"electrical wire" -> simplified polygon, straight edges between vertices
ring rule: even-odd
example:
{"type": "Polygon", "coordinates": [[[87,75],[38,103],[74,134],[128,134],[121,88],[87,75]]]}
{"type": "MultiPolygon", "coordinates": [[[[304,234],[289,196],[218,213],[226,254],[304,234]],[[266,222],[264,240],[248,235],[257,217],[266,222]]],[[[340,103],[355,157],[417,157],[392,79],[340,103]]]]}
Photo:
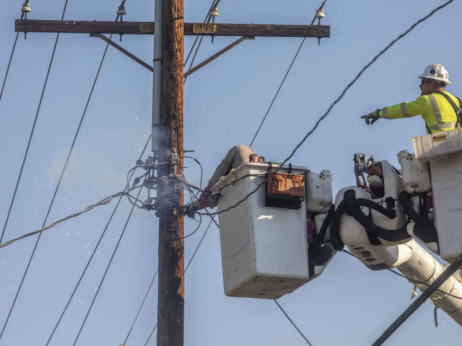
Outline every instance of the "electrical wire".
{"type": "MultiPolygon", "coordinates": [[[[59,180],[42,226],[42,229],[34,233],[39,233],[26,269],[21,280],[21,282],[17,291],[1,333],[0,338],[1,339],[14,307],[21,290],[37,248],[41,238],[42,232],[47,229],[53,227],[57,224],[66,220],[64,219],[52,225],[45,227],[46,222],[53,206],[56,196],[61,184],[62,179],[67,168],[68,163],[77,139],[93,93],[97,81],[108,49],[109,45],[107,44],[93,84],[86,104],[75,135],[59,180]]],[[[59,33],[58,33],[55,44],[52,57],[48,71],[38,110],[36,116],[33,129],[30,137],[28,146],[21,170],[20,176],[17,183],[7,220],[4,227],[4,232],[6,227],[13,203],[22,173],[27,154],[34,130],[43,96],[54,56],[59,37],[59,33]]],[[[0,247],[6,246],[27,236],[30,236],[34,234],[30,234],[10,241],[7,245],[2,244],[0,247]]],[[[66,1],[61,20],[63,19],[67,8],[68,0],[66,1]]],[[[87,208],[88,209],[79,214],[92,210],[87,208]]],[[[97,204],[93,207],[99,206],[97,204]]],[[[78,216],[77,214],[72,217],[78,216]]],[[[112,34],[110,38],[112,38],[112,34]]]]}
{"type": "MultiPolygon", "coordinates": [[[[418,25],[455,0],[451,0],[446,3],[438,7],[425,17],[421,19],[411,26],[409,29],[399,36],[369,62],[347,86],[340,95],[329,107],[326,113],[320,117],[313,128],[294,149],[289,157],[285,159],[278,169],[282,168],[285,163],[292,158],[295,153],[307,139],[317,128],[321,122],[325,119],[332,109],[343,97],[350,88],[373,63],[399,40],[404,37],[418,25]]],[[[208,216],[217,215],[226,212],[236,207],[249,198],[252,194],[256,193],[261,186],[267,181],[265,180],[254,190],[243,199],[234,205],[220,212],[212,213],[207,212],[208,216]]],[[[277,305],[292,324],[303,337],[308,344],[311,345],[307,338],[305,337],[282,308],[276,300],[274,300],[277,305]]],[[[156,324],[145,345],[147,345],[158,325],[156,324]]]]}
{"type": "Polygon", "coordinates": [[[157,322],[152,331],[153,332],[151,332],[149,337],[146,342],[144,346],[147,346],[152,336],[157,328],[158,324],[157,322]]]}
{"type": "Polygon", "coordinates": [[[173,240],[167,241],[169,242],[182,240],[187,238],[193,235],[198,231],[201,226],[202,222],[202,216],[200,215],[199,214],[200,218],[199,225],[197,227],[193,232],[188,235],[181,238],[178,238],[173,240]]]}
{"type": "MultiPolygon", "coordinates": [[[[116,212],[124,196],[121,196],[118,201],[104,229],[83,271],[76,285],[65,306],[46,344],[48,346],[54,335],[54,334],[58,327],[72,300],[84,276],[85,275],[90,264],[101,243],[116,212]]],[[[148,139],[141,154],[139,159],[141,159],[144,154],[151,139],[152,134],[148,139]]],[[[129,181],[125,188],[125,189],[129,189],[129,181]]],[[[130,179],[134,175],[133,171],[130,179]]]]}
{"type": "Polygon", "coordinates": [[[10,57],[6,72],[3,83],[2,88],[0,92],[0,101],[1,101],[5,86],[9,72],[13,56],[15,51],[16,45],[18,40],[19,32],[18,32],[15,39],[10,57]]]}
{"type": "Polygon", "coordinates": [[[126,337],[124,341],[123,345],[126,345],[129,337],[136,322],[141,311],[143,307],[147,297],[156,278],[158,273],[158,268],[150,284],[145,296],[139,309],[134,320],[126,337]]]}
{"type": "MultiPolygon", "coordinates": [[[[186,272],[195,256],[207,233],[213,221],[218,229],[220,228],[218,224],[214,218],[214,215],[210,213],[210,212],[206,210],[206,214],[198,213],[198,214],[202,215],[206,215],[210,216],[211,220],[211,221],[208,226],[202,237],[187,266],[186,267],[185,272],[186,272]]],[[[287,314],[276,300],[273,301],[279,306],[279,307],[284,314],[300,334],[307,342],[310,346],[311,345],[307,338],[305,336],[287,314]]],[[[157,322],[152,331],[145,344],[145,346],[148,344],[151,338],[157,327],[157,322]]],[[[199,229],[200,225],[199,226],[192,234],[190,234],[184,238],[188,237],[193,234],[199,229]]],[[[201,221],[202,223],[202,218],[201,221]]]]}
{"type": "Polygon", "coordinates": [[[186,273],[191,263],[195,257],[195,256],[207,233],[213,221],[216,221],[212,218],[214,217],[211,217],[211,220],[200,241],[195,250],[193,254],[186,267],[185,272],[186,273]]]}
{"type": "MultiPolygon", "coordinates": [[[[195,255],[210,226],[213,221],[218,229],[220,229],[220,228],[218,224],[215,220],[213,215],[206,210],[206,214],[202,214],[210,216],[211,220],[211,221],[199,244],[190,261],[185,271],[186,271],[195,255]]],[[[296,325],[276,300],[274,300],[274,301],[292,324],[300,334],[307,342],[310,346],[312,346],[311,344],[305,336],[296,325]]],[[[153,333],[155,329],[154,329],[152,333],[153,333]]]]}
{"type": "MultiPolygon", "coordinates": [[[[208,23],[210,20],[209,16],[210,10],[212,10],[216,5],[217,7],[218,3],[222,0],[214,0],[205,18],[203,23],[208,23]]],[[[199,38],[199,36],[196,36],[196,38],[192,47],[191,48],[186,60],[185,59],[184,67],[186,66],[189,59],[199,38]]],[[[197,51],[196,49],[196,53],[197,55],[197,51]]],[[[202,35],[201,37],[203,37],[202,35]]],[[[199,47],[198,48],[199,50],[199,47]]],[[[191,67],[190,68],[191,70],[191,67]]]]}
{"type": "MultiPolygon", "coordinates": [[[[58,32],[55,42],[52,54],[45,80],[40,99],[38,107],[31,132],[28,142],[25,154],[23,160],[18,178],[8,212],[7,216],[0,239],[0,245],[2,242],[3,238],[9,219],[14,202],[25,164],[28,154],[30,146],[33,136],[38,117],[41,107],[49,76],[56,50],[56,49],[60,34],[58,32]]],[[[63,19],[67,8],[68,0],[66,0],[63,12],[61,18],[62,21],[63,19]]],[[[3,333],[3,329],[0,337],[1,340],[3,333]]]]}
{"type": "Polygon", "coordinates": [[[274,300],[274,301],[286,317],[296,329],[299,333],[305,340],[310,346],[312,346],[312,345],[309,341],[300,330],[292,320],[287,314],[281,306],[277,301],[278,300],[274,300]]]}
{"type": "MultiPolygon", "coordinates": [[[[204,38],[204,36],[201,36],[199,43],[192,59],[189,67],[188,72],[192,69],[192,66],[195,60],[201,45],[204,38]]],[[[187,63],[187,61],[188,61],[192,51],[193,50],[198,38],[197,36],[196,39],[193,45],[184,65],[185,67],[187,63]]],[[[214,8],[219,5],[220,0],[219,0],[213,2],[211,7],[210,10],[214,8]]],[[[212,18],[208,13],[206,19],[204,22],[210,23],[210,22],[212,18]]],[[[187,76],[185,79],[185,84],[187,80],[187,76]]]]}
{"type": "Polygon", "coordinates": [[[201,163],[200,162],[200,161],[193,157],[189,156],[185,156],[181,158],[188,158],[193,160],[199,165],[201,173],[200,176],[200,188],[202,191],[203,181],[203,168],[201,163]]]}
{"type": "MultiPolygon", "coordinates": [[[[118,248],[122,239],[124,235],[128,224],[131,218],[133,212],[135,208],[133,205],[132,208],[130,212],[126,222],[123,229],[116,246],[113,252],[110,260],[106,268],[103,276],[97,289],[94,297],[80,328],[75,340],[73,344],[73,346],[75,346],[79,338],[88,318],[96,299],[99,293],[106,276],[111,265],[118,248]]],[[[138,198],[141,193],[142,189],[140,189],[138,194],[138,198]]]]}
{"type": "Polygon", "coordinates": [[[291,63],[281,83],[266,112],[250,144],[250,146],[252,146],[262,127],[278,95],[283,86],[285,81],[289,74],[299,54],[301,49],[303,46],[306,40],[304,37],[291,63]]]}
{"type": "MultiPolygon", "coordinates": [[[[347,92],[357,81],[368,68],[372,65],[397,42],[403,38],[417,26],[454,1],[455,0],[449,0],[449,1],[438,7],[432,11],[427,15],[413,24],[410,28],[400,35],[389,44],[380,52],[367,64],[363,67],[353,80],[348,84],[334,102],[329,106],[327,110],[317,121],[314,126],[295,147],[290,155],[281,163],[278,169],[274,173],[278,172],[295,154],[298,150],[305,142],[316,130],[322,121],[328,116],[335,105],[341,101],[347,92]]],[[[268,179],[266,179],[246,196],[235,204],[219,212],[211,213],[211,215],[216,215],[227,212],[232,209],[234,209],[245,201],[252,195],[256,193],[263,184],[265,184],[268,179]]]]}
{"type": "MultiPolygon", "coordinates": [[[[208,226],[203,235],[194,252],[186,267],[185,272],[186,273],[195,256],[205,237],[212,223],[212,221],[216,223],[212,215],[211,217],[211,221],[208,226]]],[[[148,344],[152,336],[156,329],[158,324],[156,323],[145,344],[145,346],[148,344]]]]}
{"type": "Polygon", "coordinates": [[[59,224],[68,220],[72,219],[92,210],[93,209],[99,206],[105,205],[109,203],[114,199],[128,194],[132,190],[139,188],[142,188],[142,186],[136,186],[132,188],[132,189],[112,195],[95,204],[90,206],[79,212],[68,216],[53,223],[47,226],[36,231],[31,232],[23,235],[19,237],[6,242],[0,245],[0,248],[2,248],[12,244],[18,241],[26,238],[40,233],[40,234],[44,231],[54,227],[59,224]]]}
{"type": "MultiPolygon", "coordinates": [[[[51,68],[53,63],[57,45],[59,40],[59,34],[58,32],[55,42],[46,76],[40,99],[30,135],[27,146],[14,192],[9,208],[5,222],[0,239],[0,244],[2,243],[5,232],[18,189],[27,157],[37,121],[47,84],[50,73],[51,68]]],[[[20,292],[26,276],[30,267],[30,264],[37,248],[37,246],[41,236],[41,232],[38,237],[31,256],[29,261],[14,299],[6,319],[3,325],[2,330],[0,334],[0,341],[3,335],[10,318],[19,294],[20,292]]],[[[65,15],[68,3],[68,0],[66,0],[65,3],[61,18],[62,21],[65,15]]],[[[48,213],[44,221],[45,225],[48,215],[48,213]]]]}
{"type": "MultiPolygon", "coordinates": [[[[302,41],[289,67],[282,81],[265,114],[262,121],[259,126],[250,144],[250,146],[252,146],[262,127],[275,101],[279,94],[279,93],[283,86],[301,50],[306,40],[306,36],[302,41]]],[[[321,9],[323,8],[327,0],[325,0],[322,4],[320,8],[321,9]]],[[[314,17],[311,23],[311,25],[313,25],[316,19],[316,17],[314,17]]]]}

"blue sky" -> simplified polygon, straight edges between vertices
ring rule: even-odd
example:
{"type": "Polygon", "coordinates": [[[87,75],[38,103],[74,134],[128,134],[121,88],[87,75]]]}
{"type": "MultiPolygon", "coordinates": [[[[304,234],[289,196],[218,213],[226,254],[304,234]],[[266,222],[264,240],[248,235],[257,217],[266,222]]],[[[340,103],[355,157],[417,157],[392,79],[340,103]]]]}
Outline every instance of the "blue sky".
{"type": "MultiPolygon", "coordinates": [[[[425,133],[422,118],[393,121],[381,120],[369,128],[359,117],[376,109],[419,97],[417,76],[431,63],[444,64],[454,85],[447,90],[462,97],[462,75],[460,39],[462,3],[455,2],[419,26],[381,58],[362,76],[290,162],[307,167],[314,171],[331,170],[334,175],[334,191],[355,184],[351,157],[358,151],[398,165],[396,153],[404,149],[412,150],[411,138],[425,133]]],[[[327,0],[325,24],[331,25],[331,38],[323,39],[320,47],[315,39],[308,38],[275,104],[252,148],[272,161],[281,162],[363,66],[398,35],[443,2],[434,0],[342,1],[327,0]]],[[[66,173],[48,220],[55,221],[123,189],[126,172],[134,165],[150,133],[152,73],[110,47],[66,173]]],[[[202,162],[207,180],[220,159],[232,145],[250,143],[302,39],[296,38],[259,38],[243,43],[187,79],[185,90],[185,146],[202,162]]],[[[65,34],[60,37],[29,154],[4,239],[8,240],[41,227],[105,48],[104,41],[84,35],[65,34]]],[[[412,285],[388,272],[372,272],[347,255],[338,254],[322,276],[279,301],[314,346],[370,345],[411,302],[412,285]]],[[[223,292],[218,228],[212,225],[186,275],[185,345],[306,345],[304,341],[272,301],[229,298],[223,292]]],[[[114,202],[44,233],[0,345],[8,346],[45,344],[115,206],[114,202]]],[[[119,345],[124,340],[157,267],[157,220],[152,212],[135,210],[80,339],[78,345],[119,345]]],[[[36,112],[56,35],[28,33],[27,41],[20,35],[0,107],[0,156],[3,164],[0,182],[0,220],[3,227],[36,112]]],[[[130,204],[123,200],[89,269],[50,345],[72,345],[129,213],[130,204]]],[[[309,24],[321,1],[221,0],[218,22],[241,23],[309,24]]],[[[433,306],[427,301],[386,344],[393,345],[455,345],[462,336],[461,328],[440,310],[438,328],[434,327],[433,306]]],[[[5,320],[34,245],[35,237],[0,250],[0,326],[5,320]]],[[[82,20],[114,20],[119,0],[70,0],[65,19],[82,20]]],[[[3,80],[15,36],[14,19],[19,18],[22,1],[4,1],[0,15],[0,76],[3,80]]],[[[156,322],[157,287],[156,281],[127,344],[143,346],[156,322]]],[[[152,60],[153,36],[124,36],[122,46],[149,64],[152,60]]],[[[65,0],[32,1],[30,19],[60,19],[65,0]]],[[[127,1],[127,21],[153,21],[154,1],[127,1]]],[[[195,0],[185,2],[185,21],[201,23],[212,0],[195,0]]],[[[201,62],[237,38],[215,38],[214,44],[205,38],[196,61],[201,62]]],[[[186,240],[186,261],[190,258],[208,224],[206,219],[198,233],[186,240]]],[[[194,162],[187,163],[187,178],[198,185],[200,173],[194,162]]],[[[186,234],[197,226],[187,219],[186,234]]],[[[192,46],[193,37],[186,37],[186,52],[192,46]]],[[[149,345],[156,345],[154,336],[149,345]]]]}

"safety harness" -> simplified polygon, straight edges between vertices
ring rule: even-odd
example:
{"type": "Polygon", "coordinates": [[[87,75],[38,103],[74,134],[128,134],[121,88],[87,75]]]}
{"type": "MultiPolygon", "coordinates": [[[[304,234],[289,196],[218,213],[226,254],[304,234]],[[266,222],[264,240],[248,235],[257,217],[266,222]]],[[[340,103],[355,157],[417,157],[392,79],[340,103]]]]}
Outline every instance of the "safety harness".
{"type": "MultiPolygon", "coordinates": [[[[446,94],[442,92],[435,92],[441,95],[450,103],[454,110],[456,114],[457,120],[456,128],[460,128],[462,123],[462,102],[460,98],[456,97],[459,102],[460,107],[459,105],[458,107],[455,102],[446,94]]],[[[433,134],[429,127],[427,123],[426,122],[426,127],[429,134],[433,134]]]]}

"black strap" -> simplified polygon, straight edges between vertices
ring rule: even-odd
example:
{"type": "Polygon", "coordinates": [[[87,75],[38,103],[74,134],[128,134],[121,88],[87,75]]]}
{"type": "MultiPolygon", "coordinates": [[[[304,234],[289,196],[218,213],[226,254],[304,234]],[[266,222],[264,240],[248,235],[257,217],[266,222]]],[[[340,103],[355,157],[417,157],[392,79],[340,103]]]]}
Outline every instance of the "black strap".
{"type": "Polygon", "coordinates": [[[445,97],[448,102],[450,103],[454,110],[456,114],[459,125],[462,123],[461,118],[462,109],[459,107],[462,106],[461,100],[457,97],[457,98],[459,102],[459,106],[457,106],[455,102],[446,94],[442,92],[438,92],[436,93],[440,94],[445,97]]]}
{"type": "Polygon", "coordinates": [[[432,134],[432,133],[427,123],[425,122],[426,127],[428,132],[428,134],[432,134]]]}

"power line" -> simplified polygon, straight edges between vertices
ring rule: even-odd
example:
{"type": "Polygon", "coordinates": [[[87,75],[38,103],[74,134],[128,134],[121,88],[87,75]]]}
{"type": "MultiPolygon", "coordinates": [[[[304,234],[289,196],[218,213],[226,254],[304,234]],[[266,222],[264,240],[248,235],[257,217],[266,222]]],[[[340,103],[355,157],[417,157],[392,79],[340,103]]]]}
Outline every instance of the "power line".
{"type": "Polygon", "coordinates": [[[285,311],[277,301],[278,300],[274,300],[274,301],[280,309],[284,314],[286,317],[296,329],[309,345],[312,346],[312,345],[304,335],[290,318],[285,311]]]}
{"type": "Polygon", "coordinates": [[[45,230],[53,227],[59,223],[75,217],[92,209],[97,206],[104,204],[103,202],[112,197],[114,198],[118,195],[114,195],[94,205],[87,208],[83,211],[79,213],[74,214],[68,217],[58,221],[46,227],[45,226],[47,220],[50,213],[56,197],[57,193],[59,189],[65,172],[75,145],[77,139],[90,102],[97,81],[105,58],[109,45],[107,45],[105,50],[96,76],[93,84],[85,107],[76,132],[69,152],[64,166],[62,171],[56,188],[52,199],[47,212],[44,222],[41,229],[10,241],[4,243],[0,245],[0,248],[9,245],[14,242],[27,237],[31,236],[35,234],[40,233],[40,235],[37,240],[36,245],[34,248],[34,253],[40,238],[41,232],[45,230]]]}
{"type": "MultiPolygon", "coordinates": [[[[119,239],[113,252],[110,260],[107,266],[103,276],[97,289],[95,295],[89,308],[82,324],[79,331],[73,344],[73,346],[75,346],[85,325],[96,299],[99,293],[106,276],[111,265],[115,255],[117,251],[121,241],[125,233],[128,224],[131,218],[135,206],[133,205],[130,212],[119,239]]],[[[137,198],[140,196],[142,190],[140,189],[138,193],[137,198]]]]}
{"type": "Polygon", "coordinates": [[[14,53],[18,39],[19,33],[19,31],[16,36],[12,50],[7,68],[2,87],[0,94],[0,101],[1,101],[5,86],[7,78],[9,73],[10,67],[14,53]]]}
{"type": "MultiPolygon", "coordinates": [[[[38,107],[29,139],[24,157],[17,182],[15,188],[7,216],[0,239],[0,245],[2,242],[3,238],[8,222],[14,202],[25,164],[34,132],[40,110],[43,98],[46,88],[50,72],[54,58],[59,37],[59,33],[58,32],[56,39],[47,73],[38,107]]],[[[35,245],[30,259],[27,266],[19,287],[16,293],[13,303],[10,308],[9,312],[2,328],[0,335],[0,340],[2,337],[13,310],[18,296],[29,268],[30,268],[30,263],[35,253],[41,234],[39,234],[37,241],[35,245]]],[[[68,3],[68,0],[66,0],[62,15],[61,20],[64,18],[68,3]]],[[[44,225],[47,219],[45,218],[44,225]]]]}
{"type": "Polygon", "coordinates": [[[156,278],[158,273],[158,270],[156,270],[156,272],[152,280],[144,298],[140,307],[131,326],[129,331],[125,339],[123,344],[126,345],[129,337],[136,322],[141,311],[143,307],[147,297],[156,278]]]}
{"type": "Polygon", "coordinates": [[[266,112],[250,144],[250,146],[252,146],[254,142],[270,111],[279,93],[283,86],[285,81],[291,70],[298,56],[300,51],[303,46],[306,39],[304,37],[291,63],[281,83],[266,112]]]}
{"type": "MultiPolygon", "coordinates": [[[[306,341],[310,346],[312,346],[311,344],[305,336],[296,325],[277,301],[277,300],[274,299],[274,301],[287,318],[300,334],[306,341]]],[[[219,229],[219,226],[210,213],[211,220],[212,220],[219,229]]]]}
{"type": "MultiPolygon", "coordinates": [[[[250,145],[251,146],[252,146],[255,140],[258,135],[260,130],[264,123],[275,101],[278,96],[281,89],[284,84],[286,79],[290,72],[299,54],[299,53],[305,42],[306,38],[303,38],[303,39],[290,65],[272,101],[267,111],[264,116],[262,121],[257,130],[254,136],[250,145]]],[[[325,0],[322,4],[320,8],[321,9],[323,8],[327,0],[325,0]]],[[[314,17],[311,23],[311,25],[313,25],[316,19],[316,17],[314,17]]]]}
{"type": "MultiPolygon", "coordinates": [[[[116,205],[102,233],[97,243],[95,248],[92,253],[75,287],[55,326],[47,342],[46,346],[48,346],[51,340],[70,304],[89,266],[94,256],[98,249],[101,242],[104,237],[113,217],[117,210],[123,197],[121,196],[116,205]]],[[[145,152],[151,138],[150,135],[139,158],[141,159],[145,152]]],[[[135,173],[133,170],[129,178],[129,182],[135,173]]],[[[127,182],[126,189],[130,186],[127,182]]]]}
{"type": "MultiPolygon", "coordinates": [[[[209,23],[211,18],[209,14],[212,9],[218,5],[221,0],[214,0],[204,20],[204,23],[209,23]]],[[[186,66],[188,61],[195,46],[199,38],[199,36],[196,36],[196,38],[185,61],[184,66],[186,66]]],[[[203,35],[201,39],[201,40],[194,56],[194,58],[190,65],[189,70],[191,69],[193,63],[198,50],[202,41],[203,35]]]]}
{"type": "Polygon", "coordinates": [[[112,195],[95,204],[90,206],[79,212],[68,216],[53,223],[48,226],[43,228],[36,231],[31,232],[19,237],[4,243],[0,245],[0,248],[2,248],[12,244],[18,241],[37,234],[41,235],[44,231],[54,227],[61,223],[79,216],[99,206],[105,205],[109,203],[115,198],[125,196],[129,196],[129,192],[137,188],[141,189],[143,186],[135,186],[129,190],[112,195]]]}
{"type": "MultiPolygon", "coordinates": [[[[211,221],[208,226],[202,237],[193,254],[186,267],[185,272],[187,271],[196,254],[204,239],[212,223],[212,221],[216,223],[213,217],[211,215],[211,221]]],[[[145,346],[148,344],[152,336],[156,329],[158,324],[156,323],[145,344],[145,346]]],[[[125,343],[126,345],[127,340],[126,338],[125,343]]],[[[144,305],[144,300],[143,303],[144,305]]]]}
{"type": "Polygon", "coordinates": [[[191,263],[195,257],[196,254],[204,239],[212,223],[212,221],[216,221],[212,218],[214,217],[211,217],[211,221],[208,226],[202,237],[193,254],[185,269],[185,274],[188,269],[191,263]]]}
{"type": "MultiPolygon", "coordinates": [[[[28,154],[31,142],[34,132],[43,99],[47,84],[50,72],[54,58],[58,41],[60,35],[58,32],[56,39],[53,50],[52,55],[46,76],[39,103],[38,107],[31,132],[27,146],[27,148],[23,160],[19,176],[15,188],[12,200],[11,201],[9,209],[7,216],[0,239],[0,245],[2,242],[3,238],[8,222],[14,202],[19,184],[21,179],[24,167],[28,154]]],[[[63,20],[66,11],[68,0],[66,0],[64,9],[62,15],[61,20],[63,20]]],[[[0,339],[1,339],[3,332],[0,335],[0,339]]]]}
{"type": "MultiPolygon", "coordinates": [[[[294,156],[297,151],[314,132],[322,121],[328,116],[333,108],[344,96],[347,92],[370,66],[377,61],[377,59],[390,49],[393,45],[404,37],[417,26],[429,18],[434,14],[454,1],[455,0],[449,0],[449,1],[433,10],[426,16],[416,22],[407,30],[389,44],[366,65],[362,68],[355,78],[351,81],[341,93],[339,97],[329,106],[327,111],[318,119],[315,125],[304,137],[297,145],[292,152],[279,166],[274,173],[278,171],[294,156]]],[[[258,191],[261,186],[266,183],[267,178],[245,197],[233,205],[219,212],[211,213],[211,215],[216,215],[227,212],[230,210],[235,208],[241,204],[258,191]]]]}
{"type": "MultiPolygon", "coordinates": [[[[219,229],[221,228],[214,218],[214,216],[206,210],[207,214],[203,214],[210,216],[211,220],[211,221],[201,240],[196,249],[186,268],[185,272],[191,263],[195,255],[205,236],[212,222],[215,223],[216,227],[219,229]]],[[[308,340],[286,313],[276,300],[273,301],[279,306],[279,307],[284,314],[293,325],[296,329],[301,335],[308,343],[311,346],[312,346],[308,340]]],[[[149,340],[152,335],[151,333],[151,335],[147,342],[149,342],[149,340]]],[[[186,185],[188,189],[190,189],[188,185],[186,185]]],[[[201,163],[196,160],[199,164],[201,163]]]]}
{"type": "MultiPolygon", "coordinates": [[[[16,46],[18,40],[19,32],[18,32],[16,36],[12,50],[7,68],[7,70],[4,79],[1,91],[0,92],[0,101],[1,101],[5,86],[6,82],[9,72],[12,60],[16,46]]],[[[29,0],[27,0],[23,5],[21,17],[22,20],[24,18],[27,19],[27,12],[25,6],[28,5],[29,0]]],[[[26,32],[25,35],[27,34],[26,32]]],[[[0,242],[1,244],[1,239],[0,242]]]]}

